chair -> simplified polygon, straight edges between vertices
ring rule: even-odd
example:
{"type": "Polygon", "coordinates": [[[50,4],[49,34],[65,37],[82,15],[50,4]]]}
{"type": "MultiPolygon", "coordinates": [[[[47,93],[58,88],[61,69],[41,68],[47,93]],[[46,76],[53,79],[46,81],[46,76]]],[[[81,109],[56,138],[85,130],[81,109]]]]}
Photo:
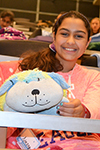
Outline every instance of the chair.
{"type": "Polygon", "coordinates": [[[97,61],[97,57],[93,56],[86,56],[84,54],[81,58],[81,65],[87,66],[98,67],[97,61]]]}
{"type": "Polygon", "coordinates": [[[38,41],[24,40],[0,40],[0,54],[3,55],[16,56],[18,57],[23,53],[29,50],[36,51],[42,50],[43,49],[49,47],[49,42],[38,41]]]}

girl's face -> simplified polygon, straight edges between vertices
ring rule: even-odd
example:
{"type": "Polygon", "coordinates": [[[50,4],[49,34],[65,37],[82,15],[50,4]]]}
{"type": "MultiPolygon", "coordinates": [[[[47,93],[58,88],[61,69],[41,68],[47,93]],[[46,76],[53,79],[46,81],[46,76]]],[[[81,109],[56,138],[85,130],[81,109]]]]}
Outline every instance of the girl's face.
{"type": "Polygon", "coordinates": [[[11,22],[10,17],[6,16],[5,18],[1,18],[0,22],[1,28],[7,27],[11,25],[11,22]]]}
{"type": "Polygon", "coordinates": [[[77,18],[73,18],[69,17],[70,18],[65,18],[59,27],[57,31],[56,35],[54,35],[54,42],[56,50],[56,57],[61,61],[59,62],[68,61],[72,61],[76,62],[79,57],[83,54],[88,45],[88,33],[87,31],[84,23],[81,19],[77,18]]]}
{"type": "Polygon", "coordinates": [[[91,22],[91,27],[93,31],[93,33],[97,33],[100,27],[100,23],[98,19],[94,18],[91,22]]]}

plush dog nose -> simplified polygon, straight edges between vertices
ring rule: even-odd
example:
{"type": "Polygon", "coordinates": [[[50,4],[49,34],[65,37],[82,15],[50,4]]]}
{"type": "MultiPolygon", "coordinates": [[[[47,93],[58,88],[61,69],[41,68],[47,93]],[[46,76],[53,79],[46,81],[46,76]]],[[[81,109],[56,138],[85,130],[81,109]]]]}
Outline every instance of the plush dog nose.
{"type": "Polygon", "coordinates": [[[32,92],[32,95],[39,95],[40,91],[37,89],[33,89],[35,90],[32,90],[31,94],[32,92]]]}

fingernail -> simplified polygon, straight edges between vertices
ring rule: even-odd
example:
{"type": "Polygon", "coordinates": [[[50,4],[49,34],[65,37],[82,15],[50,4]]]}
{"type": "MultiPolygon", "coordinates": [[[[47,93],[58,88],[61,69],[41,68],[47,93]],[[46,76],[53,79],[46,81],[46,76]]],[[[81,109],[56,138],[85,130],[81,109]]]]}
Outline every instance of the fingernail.
{"type": "Polygon", "coordinates": [[[60,114],[60,111],[57,111],[58,114],[60,114]]]}
{"type": "Polygon", "coordinates": [[[63,103],[60,103],[61,106],[63,106],[63,103]]]}
{"type": "Polygon", "coordinates": [[[59,109],[61,107],[58,106],[55,108],[59,109]]]}

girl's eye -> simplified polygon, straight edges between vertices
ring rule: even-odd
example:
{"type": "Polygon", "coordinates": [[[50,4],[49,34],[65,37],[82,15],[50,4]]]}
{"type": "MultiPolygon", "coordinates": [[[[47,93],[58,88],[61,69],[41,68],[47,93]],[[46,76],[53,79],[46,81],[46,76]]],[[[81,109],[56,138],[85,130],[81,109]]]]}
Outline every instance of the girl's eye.
{"type": "Polygon", "coordinates": [[[81,35],[75,35],[75,37],[80,39],[84,37],[81,35]]]}
{"type": "Polygon", "coordinates": [[[66,36],[68,36],[68,33],[61,33],[61,35],[66,36]]]}

